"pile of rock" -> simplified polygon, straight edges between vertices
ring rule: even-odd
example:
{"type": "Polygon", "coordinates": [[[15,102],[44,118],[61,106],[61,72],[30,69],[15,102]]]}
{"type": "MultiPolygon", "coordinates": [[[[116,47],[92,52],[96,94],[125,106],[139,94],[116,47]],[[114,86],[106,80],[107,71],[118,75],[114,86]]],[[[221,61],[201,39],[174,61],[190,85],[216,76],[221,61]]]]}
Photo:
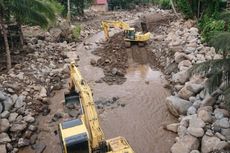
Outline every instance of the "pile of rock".
{"type": "Polygon", "coordinates": [[[165,127],[167,129],[178,134],[176,138],[176,143],[172,146],[171,151],[173,153],[208,153],[213,151],[226,149],[230,144],[230,122],[229,118],[230,116],[224,104],[224,100],[219,89],[211,94],[205,91],[205,83],[206,79],[200,76],[190,76],[187,70],[192,67],[193,64],[203,62],[212,59],[220,59],[222,56],[216,53],[214,48],[207,47],[202,44],[201,45],[200,36],[197,28],[187,26],[187,22],[179,21],[171,23],[171,30],[170,31],[165,39],[171,50],[175,52],[174,60],[170,63],[176,65],[176,71],[172,72],[170,81],[174,86],[174,95],[167,97],[167,106],[169,110],[174,116],[179,117],[179,123],[170,124],[165,127]]]}
{"type": "Polygon", "coordinates": [[[12,96],[4,92],[0,92],[0,126],[0,151],[1,153],[12,152],[17,152],[18,148],[26,146],[32,144],[34,144],[36,139],[36,134],[33,133],[36,132],[37,128],[35,124],[35,121],[34,114],[31,109],[26,109],[26,107],[25,96],[21,95],[19,96],[15,94],[13,95],[12,96]]]}
{"type": "Polygon", "coordinates": [[[51,91],[61,89],[63,84],[64,79],[68,78],[69,76],[67,65],[70,62],[64,54],[69,49],[75,48],[65,42],[63,43],[53,43],[40,40],[33,38],[27,40],[26,54],[22,61],[17,61],[17,64],[6,74],[0,74],[0,81],[1,82],[0,89],[0,153],[11,152],[13,153],[18,151],[18,148],[35,144],[36,139],[39,132],[37,125],[36,117],[40,112],[43,115],[47,115],[50,111],[48,97],[53,95],[51,91]]]}

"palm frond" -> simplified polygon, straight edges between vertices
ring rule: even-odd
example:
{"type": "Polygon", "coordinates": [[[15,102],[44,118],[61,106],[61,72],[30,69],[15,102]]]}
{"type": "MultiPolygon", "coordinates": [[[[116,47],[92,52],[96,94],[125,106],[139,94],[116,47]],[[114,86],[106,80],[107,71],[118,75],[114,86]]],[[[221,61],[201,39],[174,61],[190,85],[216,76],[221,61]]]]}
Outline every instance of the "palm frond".
{"type": "Polygon", "coordinates": [[[220,18],[221,19],[228,23],[230,22],[230,11],[225,11],[221,12],[219,16],[220,18]]]}
{"type": "Polygon", "coordinates": [[[210,45],[217,49],[217,51],[221,50],[222,51],[230,51],[230,32],[216,32],[218,33],[213,33],[213,35],[210,41],[209,42],[210,45]]]}
{"type": "Polygon", "coordinates": [[[230,76],[230,59],[228,58],[229,59],[224,59],[210,60],[202,63],[196,64],[191,68],[190,67],[189,71],[191,75],[196,74],[201,74],[207,77],[208,78],[207,85],[208,90],[210,93],[217,89],[223,81],[225,82],[227,86],[230,86],[230,80],[229,82],[230,76]]]}

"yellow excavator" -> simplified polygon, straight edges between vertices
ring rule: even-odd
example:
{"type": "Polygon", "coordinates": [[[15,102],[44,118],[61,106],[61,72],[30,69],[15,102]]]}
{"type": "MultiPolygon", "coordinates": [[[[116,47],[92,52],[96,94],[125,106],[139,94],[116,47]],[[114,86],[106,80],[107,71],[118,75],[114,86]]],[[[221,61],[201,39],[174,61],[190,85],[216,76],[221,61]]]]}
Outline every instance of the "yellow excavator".
{"type": "Polygon", "coordinates": [[[98,116],[93,99],[93,95],[90,87],[82,77],[79,71],[74,62],[72,62],[69,67],[70,71],[70,76],[71,80],[69,85],[70,87],[70,92],[65,95],[65,104],[71,103],[75,104],[76,103],[81,106],[81,113],[80,118],[67,121],[63,122],[64,123],[59,124],[59,136],[60,136],[63,153],[134,153],[133,149],[130,146],[126,139],[120,136],[112,139],[106,140],[103,132],[100,126],[98,116]]]}
{"type": "Polygon", "coordinates": [[[142,32],[136,32],[135,28],[131,28],[128,24],[122,21],[102,21],[102,23],[101,24],[104,32],[105,38],[107,41],[109,38],[109,29],[112,28],[119,28],[124,30],[124,34],[125,46],[130,48],[133,43],[137,43],[140,46],[144,46],[146,43],[150,38],[150,32],[148,32],[146,23],[142,22],[141,21],[142,32]]]}

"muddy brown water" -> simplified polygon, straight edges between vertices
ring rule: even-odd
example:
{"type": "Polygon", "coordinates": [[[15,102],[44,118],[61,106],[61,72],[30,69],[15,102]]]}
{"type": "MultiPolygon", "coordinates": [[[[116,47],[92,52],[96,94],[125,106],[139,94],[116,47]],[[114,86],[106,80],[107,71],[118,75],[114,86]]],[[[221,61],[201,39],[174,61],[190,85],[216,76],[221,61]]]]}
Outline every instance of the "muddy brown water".
{"type": "MultiPolygon", "coordinates": [[[[162,87],[165,80],[162,73],[151,68],[151,59],[149,59],[149,53],[143,52],[139,54],[133,53],[131,48],[128,54],[129,56],[128,64],[129,62],[129,67],[126,74],[127,80],[123,85],[114,85],[110,86],[104,83],[95,83],[95,80],[99,80],[103,75],[103,70],[97,67],[94,67],[89,64],[92,58],[99,58],[90,53],[97,47],[93,42],[100,39],[103,39],[103,33],[99,33],[87,40],[87,42],[92,43],[91,50],[85,50],[83,44],[78,45],[78,52],[69,52],[68,55],[70,59],[76,59],[79,54],[80,60],[78,63],[80,71],[92,88],[94,93],[94,100],[98,100],[102,98],[110,98],[118,96],[121,102],[127,105],[124,107],[119,107],[112,110],[107,110],[99,115],[101,125],[107,139],[119,136],[124,136],[129,142],[136,153],[169,153],[170,148],[174,142],[176,135],[163,129],[163,124],[175,122],[175,118],[172,117],[167,110],[165,103],[165,98],[170,94],[169,91],[162,87]]],[[[42,131],[38,136],[38,142],[46,144],[46,148],[44,153],[61,153],[60,143],[58,137],[54,132],[57,128],[58,122],[49,123],[54,113],[63,111],[63,94],[65,90],[56,91],[55,96],[51,98],[51,105],[50,103],[51,112],[48,116],[44,117],[43,116],[39,117],[39,127],[42,131]]],[[[20,150],[20,153],[27,153],[34,152],[31,148],[25,148],[20,150]]]]}

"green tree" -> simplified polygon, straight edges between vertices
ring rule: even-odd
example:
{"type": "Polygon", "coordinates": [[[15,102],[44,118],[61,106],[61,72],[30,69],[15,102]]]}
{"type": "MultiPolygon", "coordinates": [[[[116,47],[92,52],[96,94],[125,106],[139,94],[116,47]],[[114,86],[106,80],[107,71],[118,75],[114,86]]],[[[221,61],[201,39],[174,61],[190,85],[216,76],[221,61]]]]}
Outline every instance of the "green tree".
{"type": "MultiPolygon", "coordinates": [[[[5,0],[0,0],[0,27],[2,34],[4,38],[5,47],[7,58],[7,69],[9,70],[11,67],[11,61],[10,52],[7,35],[7,28],[5,28],[9,22],[16,22],[21,28],[21,24],[39,25],[43,28],[48,27],[49,23],[55,21],[55,11],[53,10],[51,5],[47,1],[41,0],[9,0],[11,1],[5,0]]],[[[21,34],[22,36],[22,31],[21,34]]]]}

